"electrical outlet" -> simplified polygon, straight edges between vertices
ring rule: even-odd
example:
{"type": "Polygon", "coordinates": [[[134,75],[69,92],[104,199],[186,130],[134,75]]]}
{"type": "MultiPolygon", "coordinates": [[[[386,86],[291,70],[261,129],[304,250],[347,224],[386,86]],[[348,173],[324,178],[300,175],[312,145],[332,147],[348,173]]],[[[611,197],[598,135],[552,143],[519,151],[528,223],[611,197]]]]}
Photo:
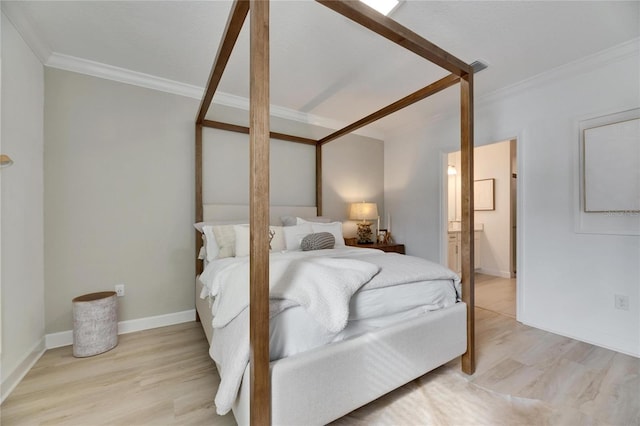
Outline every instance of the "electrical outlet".
{"type": "Polygon", "coordinates": [[[118,297],[121,297],[125,295],[125,285],[123,284],[119,284],[115,285],[115,290],[118,297]]]}
{"type": "Polygon", "coordinates": [[[614,305],[616,309],[623,310],[629,310],[629,300],[628,296],[624,295],[620,295],[616,294],[615,296],[614,294],[614,305]]]}

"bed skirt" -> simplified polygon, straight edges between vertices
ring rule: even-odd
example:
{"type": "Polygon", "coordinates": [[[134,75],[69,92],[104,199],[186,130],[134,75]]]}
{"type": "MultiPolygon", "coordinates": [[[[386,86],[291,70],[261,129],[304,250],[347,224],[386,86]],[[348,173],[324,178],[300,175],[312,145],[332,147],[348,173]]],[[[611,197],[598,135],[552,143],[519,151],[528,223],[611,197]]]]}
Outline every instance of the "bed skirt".
{"type": "MultiPolygon", "coordinates": [[[[337,342],[286,358],[271,362],[272,414],[272,425],[315,424],[321,425],[333,421],[463,354],[466,350],[466,304],[458,303],[450,308],[428,313],[417,318],[343,341],[337,342]]],[[[233,408],[234,415],[239,425],[249,425],[249,365],[244,373],[243,382],[233,408]]],[[[207,302],[198,298],[196,305],[209,342],[211,337],[211,313],[207,302]]],[[[201,283],[196,286],[199,295],[201,283]]]]}

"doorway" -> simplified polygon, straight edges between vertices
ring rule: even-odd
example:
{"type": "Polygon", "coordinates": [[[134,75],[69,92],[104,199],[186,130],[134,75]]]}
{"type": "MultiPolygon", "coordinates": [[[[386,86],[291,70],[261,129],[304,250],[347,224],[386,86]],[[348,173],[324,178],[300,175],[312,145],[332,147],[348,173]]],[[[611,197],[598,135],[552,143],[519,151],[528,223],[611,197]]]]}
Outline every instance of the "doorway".
{"type": "MultiPolygon", "coordinates": [[[[475,299],[477,307],[511,317],[516,318],[517,230],[517,145],[515,138],[474,148],[475,211],[474,216],[475,225],[474,234],[475,299]]],[[[447,173],[445,178],[447,199],[446,257],[448,267],[461,274],[460,250],[461,202],[460,151],[447,154],[447,173]]]]}

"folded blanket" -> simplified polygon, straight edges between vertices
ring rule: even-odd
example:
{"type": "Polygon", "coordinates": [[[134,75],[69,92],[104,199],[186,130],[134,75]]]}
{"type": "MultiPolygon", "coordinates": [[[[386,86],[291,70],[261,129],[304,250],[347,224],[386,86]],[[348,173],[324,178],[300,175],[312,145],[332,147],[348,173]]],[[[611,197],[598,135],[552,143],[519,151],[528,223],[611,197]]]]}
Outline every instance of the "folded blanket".
{"type": "Polygon", "coordinates": [[[453,281],[457,294],[459,299],[461,296],[461,288],[459,275],[442,265],[422,258],[394,253],[375,253],[360,257],[360,259],[373,263],[381,268],[379,273],[375,276],[364,286],[359,291],[365,291],[383,287],[423,281],[449,279],[453,281]]]}
{"type": "MultiPolygon", "coordinates": [[[[347,323],[349,302],[354,292],[421,281],[450,279],[460,298],[460,279],[455,273],[440,265],[420,258],[363,249],[338,249],[306,253],[288,253],[272,257],[270,264],[270,317],[274,316],[290,306],[301,305],[321,324],[330,331],[341,331],[347,323]]],[[[215,399],[218,414],[227,414],[235,400],[245,370],[249,360],[249,334],[248,289],[249,275],[248,258],[229,258],[210,263],[200,279],[206,285],[200,297],[215,296],[213,309],[214,319],[214,331],[210,355],[218,364],[221,380],[215,399]]]]}
{"type": "MultiPolygon", "coordinates": [[[[270,314],[274,315],[291,306],[299,305],[305,308],[316,320],[330,331],[337,332],[346,327],[349,300],[354,293],[381,269],[373,264],[359,260],[343,258],[318,258],[285,258],[271,259],[269,268],[270,284],[270,314]]],[[[249,258],[242,258],[235,262],[226,264],[217,270],[213,276],[209,288],[209,295],[215,297],[213,308],[213,328],[224,327],[249,305],[249,258]]]]}
{"type": "MultiPolygon", "coordinates": [[[[292,258],[272,259],[270,263],[270,317],[291,306],[302,306],[309,314],[329,331],[338,332],[345,328],[349,314],[349,302],[353,294],[379,271],[379,267],[370,263],[352,259],[320,258],[292,258]]],[[[249,262],[247,257],[233,262],[226,262],[216,270],[215,275],[210,272],[207,276],[210,280],[208,286],[210,294],[216,298],[213,307],[214,317],[213,321],[214,333],[210,354],[219,366],[221,373],[221,381],[215,400],[218,414],[225,414],[230,410],[238,391],[243,373],[249,360],[249,338],[248,315],[249,291],[249,262]],[[219,344],[219,342],[234,342],[231,344],[219,344]]]]}

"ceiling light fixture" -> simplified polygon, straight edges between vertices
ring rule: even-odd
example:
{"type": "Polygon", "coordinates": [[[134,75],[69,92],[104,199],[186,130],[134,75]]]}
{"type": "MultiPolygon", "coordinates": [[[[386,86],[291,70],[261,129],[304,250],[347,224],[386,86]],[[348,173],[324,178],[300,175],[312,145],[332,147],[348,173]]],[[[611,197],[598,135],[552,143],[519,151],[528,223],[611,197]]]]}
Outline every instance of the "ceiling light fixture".
{"type": "Polygon", "coordinates": [[[398,0],[359,0],[363,3],[377,11],[382,14],[386,16],[390,14],[400,3],[398,0]]]}

